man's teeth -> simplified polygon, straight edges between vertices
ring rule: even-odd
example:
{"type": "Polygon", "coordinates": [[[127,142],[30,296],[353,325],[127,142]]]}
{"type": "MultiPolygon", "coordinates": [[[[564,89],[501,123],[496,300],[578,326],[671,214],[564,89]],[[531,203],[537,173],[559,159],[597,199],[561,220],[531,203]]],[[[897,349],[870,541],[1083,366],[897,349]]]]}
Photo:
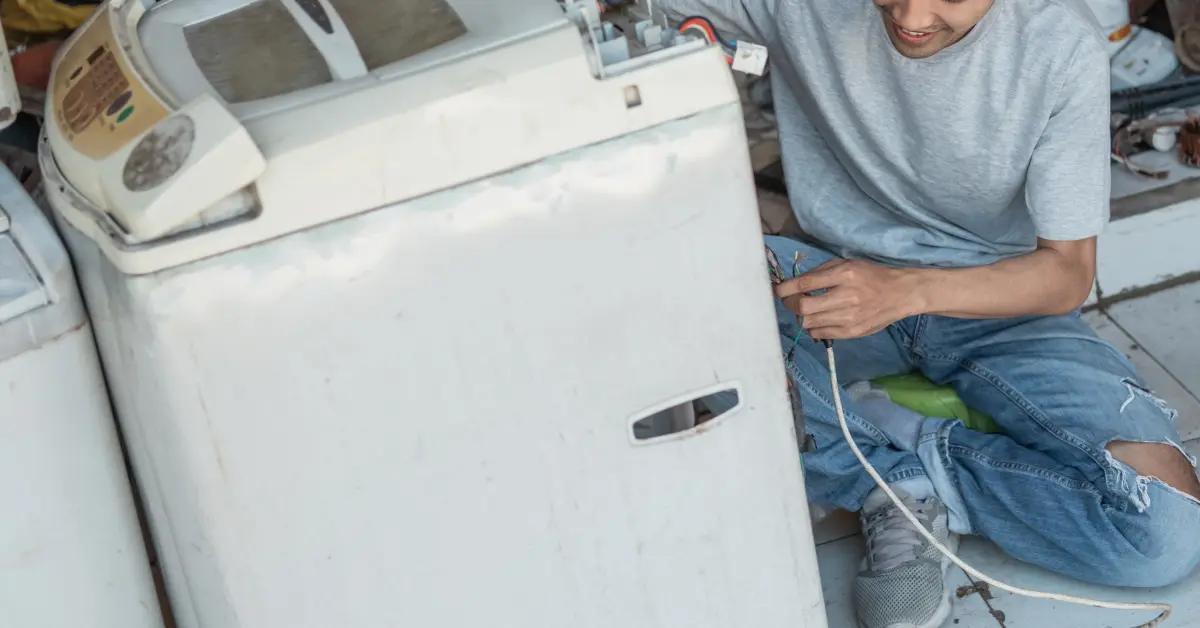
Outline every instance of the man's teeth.
{"type": "Polygon", "coordinates": [[[901,31],[906,34],[913,37],[922,37],[928,34],[924,32],[912,31],[906,29],[900,28],[901,31]]]}

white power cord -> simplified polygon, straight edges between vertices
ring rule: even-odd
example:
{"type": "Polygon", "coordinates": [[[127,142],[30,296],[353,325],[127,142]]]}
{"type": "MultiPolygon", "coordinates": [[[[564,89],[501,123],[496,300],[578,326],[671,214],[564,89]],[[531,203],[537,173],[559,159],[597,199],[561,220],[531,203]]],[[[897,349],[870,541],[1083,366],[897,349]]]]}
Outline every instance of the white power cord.
{"type": "Polygon", "coordinates": [[[827,357],[837,417],[845,439],[863,467],[922,536],[951,561],[971,576],[999,589],[1018,595],[1107,609],[1139,611],[1162,611],[1155,619],[1140,625],[1135,628],[1152,628],[1161,624],[1169,617],[1172,611],[1172,605],[1161,603],[1125,603],[1100,601],[1060,594],[1018,588],[998,581],[972,567],[956,556],[953,552],[938,541],[907,508],[868,461],[856,445],[847,424],[841,400],[834,353],[832,346],[827,344],[827,357]]]}

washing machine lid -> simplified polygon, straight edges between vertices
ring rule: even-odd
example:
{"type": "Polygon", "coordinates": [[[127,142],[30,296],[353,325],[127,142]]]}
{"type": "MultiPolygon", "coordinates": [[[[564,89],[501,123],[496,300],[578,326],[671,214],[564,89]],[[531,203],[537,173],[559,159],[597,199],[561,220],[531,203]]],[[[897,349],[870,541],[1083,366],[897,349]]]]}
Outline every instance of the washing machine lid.
{"type": "Polygon", "coordinates": [[[555,0],[292,0],[171,0],[150,10],[137,26],[137,34],[152,70],[179,102],[188,102],[206,93],[227,104],[243,120],[324,98],[348,86],[337,84],[372,76],[385,80],[467,56],[482,54],[498,46],[563,26],[564,17],[555,0]]]}
{"type": "Polygon", "coordinates": [[[107,0],[62,47],[47,94],[48,112],[40,159],[48,197],[67,222],[93,239],[120,270],[140,274],[186,263],[368,211],[386,207],[723,106],[736,105],[739,96],[722,53],[698,40],[658,37],[639,54],[613,60],[598,52],[596,6],[582,0],[593,13],[566,12],[556,0],[305,0],[167,0],[148,9],[149,0],[107,0]],[[270,50],[310,59],[303,63],[262,57],[285,75],[257,86],[244,56],[262,24],[276,24],[270,50]],[[409,48],[363,45],[369,36],[385,33],[413,6],[425,6],[433,24],[422,22],[421,39],[409,48]],[[369,24],[370,6],[386,7],[377,25],[369,24]]]}
{"type": "Polygon", "coordinates": [[[64,183],[89,203],[105,209],[114,229],[141,241],[161,236],[216,204],[235,191],[251,184],[265,169],[265,159],[243,126],[222,104],[207,96],[180,103],[147,68],[146,52],[133,39],[136,25],[146,10],[139,0],[110,0],[97,9],[60,50],[47,93],[46,129],[57,159],[68,180],[64,183]]]}
{"type": "MultiPolygon", "coordinates": [[[[66,184],[86,203],[97,208],[106,230],[132,244],[155,241],[175,233],[258,211],[250,187],[266,172],[269,157],[295,150],[297,143],[309,148],[369,117],[358,114],[348,121],[335,103],[339,97],[361,95],[405,75],[485,53],[497,47],[550,30],[572,29],[555,0],[514,0],[500,4],[489,0],[170,0],[157,4],[144,0],[110,0],[102,4],[62,47],[48,91],[48,141],[66,184]],[[283,137],[251,127],[253,121],[313,107],[325,110],[319,121],[293,126],[283,137]]],[[[454,77],[451,92],[471,90],[473,83],[503,81],[502,76],[475,74],[469,82],[454,77]]],[[[391,98],[375,102],[376,114],[407,105],[391,98]]],[[[547,62],[535,55],[526,58],[535,66],[547,62]]],[[[507,71],[517,75],[529,68],[517,66],[507,71]]],[[[574,55],[583,53],[576,37],[574,55]]]]}

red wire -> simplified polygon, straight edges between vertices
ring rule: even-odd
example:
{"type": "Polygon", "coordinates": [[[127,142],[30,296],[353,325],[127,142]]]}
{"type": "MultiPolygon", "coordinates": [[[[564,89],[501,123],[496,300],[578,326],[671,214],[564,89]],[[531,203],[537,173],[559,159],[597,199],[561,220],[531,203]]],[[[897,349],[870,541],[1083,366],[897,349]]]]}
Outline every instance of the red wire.
{"type": "Polygon", "coordinates": [[[694,28],[698,28],[704,31],[710,43],[717,43],[717,38],[714,30],[704,21],[697,19],[693,19],[684,22],[680,27],[680,32],[694,28]]]}
{"type": "MultiPolygon", "coordinates": [[[[684,32],[693,28],[697,28],[703,31],[707,40],[711,44],[715,44],[720,45],[714,30],[705,21],[697,19],[692,19],[684,22],[679,28],[679,32],[684,32]]],[[[732,65],[733,59],[731,55],[721,46],[727,63],[732,65]]]]}

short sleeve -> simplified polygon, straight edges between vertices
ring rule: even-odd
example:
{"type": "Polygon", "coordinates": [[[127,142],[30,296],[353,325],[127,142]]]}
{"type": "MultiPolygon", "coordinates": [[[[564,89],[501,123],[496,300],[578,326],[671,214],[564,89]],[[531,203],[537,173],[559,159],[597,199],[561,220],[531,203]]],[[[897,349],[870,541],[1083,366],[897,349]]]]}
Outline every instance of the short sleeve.
{"type": "Polygon", "coordinates": [[[1026,201],[1039,238],[1060,241],[1080,240],[1100,235],[1108,221],[1111,186],[1110,143],[1110,69],[1108,57],[1102,47],[1089,41],[1077,48],[1053,107],[1051,116],[1034,149],[1026,180],[1026,201]]]}

